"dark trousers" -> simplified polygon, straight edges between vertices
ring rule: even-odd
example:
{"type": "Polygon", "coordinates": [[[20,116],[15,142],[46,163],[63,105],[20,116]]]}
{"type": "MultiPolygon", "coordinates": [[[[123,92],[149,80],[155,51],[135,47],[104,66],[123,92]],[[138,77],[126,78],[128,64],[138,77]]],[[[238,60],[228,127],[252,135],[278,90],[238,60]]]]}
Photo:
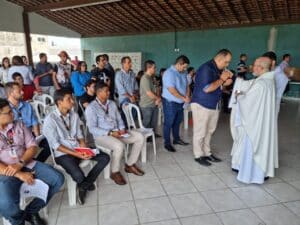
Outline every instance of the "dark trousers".
{"type": "MultiPolygon", "coordinates": [[[[26,213],[29,214],[38,213],[40,209],[47,205],[49,201],[53,196],[53,195],[59,191],[64,182],[64,176],[58,171],[49,165],[37,161],[33,168],[34,174],[35,179],[39,179],[46,183],[49,187],[48,195],[46,204],[42,199],[35,198],[26,206],[25,211],[20,209],[20,188],[23,182],[17,178],[8,176],[0,175],[0,214],[4,217],[9,220],[12,225],[23,225],[25,219],[26,213]]],[[[29,172],[30,170],[26,168],[21,169],[25,172],[29,172]]]]}
{"type": "Polygon", "coordinates": [[[154,107],[140,107],[142,115],[142,121],[143,125],[147,128],[153,128],[154,132],[155,132],[157,124],[158,116],[158,107],[156,106],[154,107]]]}
{"type": "Polygon", "coordinates": [[[41,162],[45,162],[51,154],[51,152],[49,151],[51,151],[50,147],[46,138],[45,138],[40,142],[39,147],[43,149],[42,150],[36,158],[36,160],[41,162]]]}
{"type": "Polygon", "coordinates": [[[75,157],[70,155],[64,155],[56,158],[55,160],[57,164],[61,165],[72,178],[78,185],[80,187],[86,190],[95,182],[98,176],[101,172],[106,166],[109,163],[110,159],[109,155],[103,152],[99,152],[101,153],[99,154],[90,159],[97,162],[95,166],[91,169],[87,176],[86,177],[84,173],[82,170],[79,166],[81,159],[75,157]]]}
{"type": "Polygon", "coordinates": [[[166,145],[170,145],[171,143],[170,137],[171,131],[172,129],[173,139],[176,141],[180,139],[179,133],[180,127],[180,125],[183,119],[183,103],[181,103],[171,102],[163,98],[162,102],[163,102],[164,123],[163,131],[164,139],[164,144],[166,145]]]}

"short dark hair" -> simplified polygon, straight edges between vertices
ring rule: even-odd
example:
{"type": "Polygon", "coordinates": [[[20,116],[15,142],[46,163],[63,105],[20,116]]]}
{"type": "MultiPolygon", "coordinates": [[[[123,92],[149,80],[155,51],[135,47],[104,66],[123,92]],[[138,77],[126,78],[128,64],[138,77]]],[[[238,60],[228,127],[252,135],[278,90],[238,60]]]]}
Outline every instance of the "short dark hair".
{"type": "Polygon", "coordinates": [[[1,98],[0,99],[0,110],[1,112],[3,108],[7,106],[9,106],[9,104],[8,100],[1,98]]]}
{"type": "Polygon", "coordinates": [[[244,53],[242,53],[241,55],[240,53],[240,58],[245,57],[246,57],[248,56],[244,53]]]}
{"type": "Polygon", "coordinates": [[[160,75],[164,73],[166,70],[166,68],[161,68],[159,72],[160,75]]]}
{"type": "Polygon", "coordinates": [[[121,64],[124,64],[126,60],[127,59],[131,61],[131,58],[129,56],[125,56],[121,58],[121,64]]]}
{"type": "Polygon", "coordinates": [[[153,66],[154,64],[155,66],[155,62],[152,60],[147,60],[146,62],[145,60],[144,66],[144,70],[145,72],[148,68],[153,66]]]}
{"type": "Polygon", "coordinates": [[[188,74],[189,73],[193,70],[194,70],[194,67],[189,67],[187,70],[188,74]]]}
{"type": "Polygon", "coordinates": [[[109,88],[108,85],[102,82],[97,82],[96,85],[95,90],[97,94],[98,92],[99,91],[105,88],[105,87],[109,88]]]}
{"type": "Polygon", "coordinates": [[[12,79],[15,81],[17,77],[22,77],[22,79],[23,79],[22,75],[18,72],[16,72],[12,74],[12,79]]]}
{"type": "Polygon", "coordinates": [[[292,56],[288,53],[287,53],[283,55],[282,59],[285,60],[286,58],[292,56]]]}
{"type": "Polygon", "coordinates": [[[224,48],[224,49],[219,50],[216,55],[216,56],[219,55],[224,56],[224,57],[228,55],[228,54],[232,55],[232,54],[229,50],[224,48]]]}
{"type": "Polygon", "coordinates": [[[63,101],[64,97],[69,94],[72,95],[72,91],[68,89],[63,89],[65,88],[57,90],[54,93],[54,101],[56,105],[58,105],[58,101],[63,101]]]}
{"type": "Polygon", "coordinates": [[[277,57],[276,53],[272,51],[267,51],[269,52],[266,52],[261,56],[266,57],[272,60],[277,61],[277,57]]]}
{"type": "Polygon", "coordinates": [[[47,53],[40,53],[39,56],[40,59],[48,55],[45,54],[47,53]]]}
{"type": "Polygon", "coordinates": [[[86,88],[91,86],[92,84],[96,84],[97,83],[96,80],[91,79],[88,81],[87,82],[85,85],[86,88]]]}
{"type": "Polygon", "coordinates": [[[11,91],[13,90],[14,86],[16,86],[20,87],[18,83],[16,82],[8,82],[7,84],[6,82],[4,89],[5,87],[5,91],[7,96],[10,95],[11,91]]]}
{"type": "Polygon", "coordinates": [[[17,55],[13,56],[12,60],[12,64],[15,65],[23,65],[24,64],[23,61],[22,57],[17,55]]]}
{"type": "Polygon", "coordinates": [[[108,62],[109,60],[109,56],[107,54],[103,54],[103,55],[108,62]]]}
{"type": "Polygon", "coordinates": [[[190,61],[187,56],[183,55],[180,55],[180,56],[176,58],[175,64],[179,63],[180,64],[190,64],[190,61]]]}
{"type": "Polygon", "coordinates": [[[102,58],[106,59],[105,58],[104,54],[99,54],[101,55],[97,55],[95,60],[96,60],[97,65],[100,60],[100,58],[104,57],[102,58]]]}

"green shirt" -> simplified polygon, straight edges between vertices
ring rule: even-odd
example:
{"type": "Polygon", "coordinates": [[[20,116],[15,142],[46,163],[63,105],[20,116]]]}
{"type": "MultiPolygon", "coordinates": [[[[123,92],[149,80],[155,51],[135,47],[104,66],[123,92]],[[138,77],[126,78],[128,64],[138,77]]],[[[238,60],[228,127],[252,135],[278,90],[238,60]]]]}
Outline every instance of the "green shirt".
{"type": "Polygon", "coordinates": [[[155,107],[155,103],[153,99],[150,98],[147,94],[148,91],[152,91],[155,95],[155,86],[154,86],[152,77],[146,74],[145,74],[141,77],[140,84],[140,100],[139,105],[142,107],[155,107]]]}

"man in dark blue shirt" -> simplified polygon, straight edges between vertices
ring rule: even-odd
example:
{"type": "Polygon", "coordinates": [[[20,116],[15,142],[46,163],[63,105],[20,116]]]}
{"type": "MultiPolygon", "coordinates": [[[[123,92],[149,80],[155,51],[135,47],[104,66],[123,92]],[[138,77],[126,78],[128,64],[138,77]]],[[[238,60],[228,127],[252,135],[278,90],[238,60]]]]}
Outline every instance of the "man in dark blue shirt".
{"type": "Polygon", "coordinates": [[[232,55],[230,51],[226,49],[221,49],[213,59],[205,63],[197,70],[191,104],[191,107],[193,115],[193,149],[195,160],[202,165],[206,166],[210,166],[212,162],[218,162],[222,161],[213,155],[212,155],[210,147],[210,139],[216,128],[219,115],[219,103],[222,93],[221,87],[230,85],[232,82],[232,73],[226,69],[230,62],[232,57],[232,55]]]}
{"type": "Polygon", "coordinates": [[[237,76],[242,78],[245,79],[246,77],[247,71],[248,69],[246,64],[247,56],[246,54],[241,54],[240,57],[240,61],[237,66],[237,76]]]}

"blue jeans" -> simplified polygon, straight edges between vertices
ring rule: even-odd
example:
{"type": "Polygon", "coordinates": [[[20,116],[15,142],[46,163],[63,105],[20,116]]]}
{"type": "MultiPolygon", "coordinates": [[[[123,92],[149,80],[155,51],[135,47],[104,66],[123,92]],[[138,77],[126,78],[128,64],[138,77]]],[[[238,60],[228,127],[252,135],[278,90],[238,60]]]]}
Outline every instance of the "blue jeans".
{"type": "Polygon", "coordinates": [[[164,137],[164,144],[166,145],[170,145],[171,143],[170,137],[171,129],[172,129],[173,138],[174,142],[180,139],[179,133],[180,125],[183,119],[183,103],[181,103],[171,102],[163,98],[162,101],[163,105],[164,121],[163,133],[164,137]]]}
{"type": "MultiPolygon", "coordinates": [[[[9,220],[12,225],[23,225],[25,219],[26,213],[31,214],[38,213],[42,208],[46,206],[49,201],[53,196],[53,195],[59,191],[64,182],[64,176],[58,171],[49,165],[37,161],[33,169],[35,171],[34,178],[44,181],[49,187],[47,202],[46,203],[42,200],[38,198],[33,199],[27,206],[24,211],[20,209],[20,188],[22,181],[15,177],[0,175],[0,214],[4,217],[9,220]]],[[[29,169],[25,168],[23,170],[24,172],[29,171],[29,169]]]]}

